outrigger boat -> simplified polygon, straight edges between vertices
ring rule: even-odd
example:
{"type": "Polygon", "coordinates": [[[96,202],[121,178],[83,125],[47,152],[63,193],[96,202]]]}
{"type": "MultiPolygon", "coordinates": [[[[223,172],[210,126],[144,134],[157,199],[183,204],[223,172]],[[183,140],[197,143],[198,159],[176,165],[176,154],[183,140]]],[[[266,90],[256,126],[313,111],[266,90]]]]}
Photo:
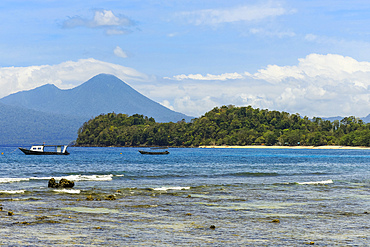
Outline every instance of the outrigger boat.
{"type": "Polygon", "coordinates": [[[22,147],[19,148],[24,154],[29,155],[68,155],[70,154],[67,150],[68,145],[32,145],[30,149],[20,148],[22,147]],[[51,149],[49,152],[49,148],[51,149]]]}

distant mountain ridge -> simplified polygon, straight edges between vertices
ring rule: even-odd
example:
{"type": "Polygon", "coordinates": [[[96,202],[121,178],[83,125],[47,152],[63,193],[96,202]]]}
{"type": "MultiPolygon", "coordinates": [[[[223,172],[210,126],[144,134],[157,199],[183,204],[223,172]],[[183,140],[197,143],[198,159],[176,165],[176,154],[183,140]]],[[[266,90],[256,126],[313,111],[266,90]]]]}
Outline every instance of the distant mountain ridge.
{"type": "Polygon", "coordinates": [[[45,142],[50,143],[67,144],[72,141],[76,140],[78,129],[88,120],[98,115],[112,112],[125,114],[129,115],[138,114],[154,118],[158,122],[175,122],[183,120],[190,121],[192,118],[181,113],[175,112],[144,96],[116,77],[112,75],[104,74],[99,74],[81,85],[71,89],[66,90],[62,90],[51,84],[47,84],[39,87],[32,90],[15,93],[0,99],[0,145],[15,144],[32,144],[45,142]]]}
{"type": "Polygon", "coordinates": [[[81,85],[71,89],[66,90],[62,90],[51,84],[47,84],[32,90],[20,92],[1,98],[0,102],[9,105],[17,106],[53,114],[63,114],[69,116],[84,116],[90,118],[105,113],[113,112],[131,115],[136,114],[141,114],[149,117],[153,117],[157,122],[176,122],[184,119],[189,122],[192,118],[184,114],[173,111],[150,99],[142,95],[118,78],[112,75],[104,74],[99,74],[81,85]]]}
{"type": "MultiPolygon", "coordinates": [[[[337,116],[335,117],[325,117],[321,119],[332,121],[338,120],[340,121],[346,117],[337,116]]],[[[359,119],[360,119],[365,123],[370,123],[370,114],[365,117],[362,117],[358,118],[359,119]]],[[[357,116],[356,118],[357,120],[357,116]]]]}
{"type": "Polygon", "coordinates": [[[14,106],[11,106],[0,103],[0,145],[12,145],[35,144],[41,144],[44,142],[58,144],[67,144],[77,139],[77,132],[79,128],[86,120],[84,117],[73,117],[55,114],[51,114],[14,106]]]}

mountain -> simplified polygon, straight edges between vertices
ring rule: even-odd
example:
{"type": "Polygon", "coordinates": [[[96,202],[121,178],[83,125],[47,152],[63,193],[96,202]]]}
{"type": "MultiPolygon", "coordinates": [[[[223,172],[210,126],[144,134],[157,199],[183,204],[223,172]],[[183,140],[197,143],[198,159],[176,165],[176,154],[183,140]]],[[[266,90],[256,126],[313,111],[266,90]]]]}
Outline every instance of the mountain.
{"type": "Polygon", "coordinates": [[[334,116],[336,117],[325,117],[321,118],[324,120],[328,120],[332,122],[336,120],[342,121],[341,120],[345,117],[338,116],[334,116]]]}
{"type": "MultiPolygon", "coordinates": [[[[332,122],[336,120],[339,120],[340,121],[346,117],[337,116],[335,117],[330,117],[322,118],[322,119],[331,121],[332,122]]],[[[365,123],[370,123],[370,113],[368,116],[359,118],[360,119],[365,123]]]]}
{"type": "Polygon", "coordinates": [[[127,115],[140,114],[145,116],[152,117],[158,122],[175,122],[183,120],[189,121],[193,118],[171,110],[157,103],[142,95],[125,83],[113,75],[99,74],[77,87],[67,90],[62,90],[51,84],[47,84],[32,90],[15,93],[0,99],[0,145],[10,145],[39,144],[44,142],[51,144],[67,144],[76,139],[78,130],[84,123],[90,119],[103,113],[107,113],[111,112],[129,114],[127,115]]]}
{"type": "Polygon", "coordinates": [[[47,144],[67,144],[72,141],[76,140],[79,127],[87,120],[82,117],[73,117],[46,113],[14,106],[11,106],[0,103],[0,145],[18,145],[41,144],[44,142],[47,144]]]}
{"type": "Polygon", "coordinates": [[[365,117],[361,118],[365,123],[370,123],[370,114],[365,117]]]}
{"type": "Polygon", "coordinates": [[[100,114],[112,112],[128,114],[128,115],[139,114],[154,118],[158,122],[176,122],[184,119],[189,122],[192,118],[181,113],[175,112],[144,96],[116,77],[112,75],[104,74],[99,74],[77,87],[67,90],[62,90],[53,85],[49,84],[42,86],[32,90],[15,93],[0,99],[0,102],[9,105],[21,107],[52,114],[61,114],[69,116],[83,116],[89,119],[100,114]]]}

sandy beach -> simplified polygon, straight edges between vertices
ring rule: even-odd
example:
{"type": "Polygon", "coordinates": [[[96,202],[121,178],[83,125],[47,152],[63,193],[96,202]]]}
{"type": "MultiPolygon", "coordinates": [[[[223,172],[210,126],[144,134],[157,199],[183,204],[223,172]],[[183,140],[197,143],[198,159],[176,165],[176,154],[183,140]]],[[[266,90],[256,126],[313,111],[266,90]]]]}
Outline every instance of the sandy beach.
{"type": "Polygon", "coordinates": [[[345,146],[331,146],[333,145],[327,146],[270,146],[258,145],[238,146],[226,146],[228,145],[220,146],[216,146],[210,145],[212,146],[199,146],[199,148],[248,148],[267,149],[351,149],[366,150],[370,150],[370,147],[363,147],[345,146]]]}

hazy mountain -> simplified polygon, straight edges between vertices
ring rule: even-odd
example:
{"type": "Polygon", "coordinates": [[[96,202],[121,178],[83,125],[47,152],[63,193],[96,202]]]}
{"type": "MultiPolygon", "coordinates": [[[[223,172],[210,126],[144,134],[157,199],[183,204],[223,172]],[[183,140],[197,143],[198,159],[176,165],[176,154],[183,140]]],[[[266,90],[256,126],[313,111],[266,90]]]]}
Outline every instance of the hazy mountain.
{"type": "MultiPolygon", "coordinates": [[[[340,121],[346,117],[337,116],[335,117],[330,117],[322,118],[322,119],[331,121],[332,122],[336,120],[339,120],[340,121]]],[[[362,122],[369,123],[370,123],[370,113],[368,116],[364,117],[363,117],[358,118],[364,121],[362,122]]]]}
{"type": "Polygon", "coordinates": [[[87,120],[82,117],[73,117],[46,113],[7,105],[0,103],[0,145],[15,145],[41,144],[44,142],[47,144],[67,144],[72,141],[76,140],[79,127],[87,120]]]}
{"type": "Polygon", "coordinates": [[[339,121],[343,119],[345,117],[338,116],[334,116],[336,117],[325,117],[321,118],[324,120],[328,120],[332,122],[336,120],[340,120],[339,121]]]}
{"type": "Polygon", "coordinates": [[[66,90],[62,90],[53,85],[49,84],[27,91],[19,92],[5,97],[0,100],[4,104],[27,108],[48,113],[58,114],[62,114],[70,116],[83,116],[89,119],[94,116],[111,112],[129,114],[127,115],[140,114],[153,118],[158,122],[176,122],[184,119],[189,122],[192,118],[181,113],[175,112],[148,98],[139,93],[121,80],[112,75],[104,74],[99,74],[81,85],[72,89],[66,90]]]}
{"type": "Polygon", "coordinates": [[[67,144],[72,141],[76,140],[79,127],[91,118],[101,114],[110,112],[123,113],[130,115],[138,113],[149,117],[153,117],[157,122],[176,122],[184,119],[189,122],[192,118],[183,114],[173,111],[159,104],[140,94],[118,78],[112,75],[101,74],[96,76],[79,86],[68,90],[62,90],[53,85],[49,84],[27,91],[19,92],[0,99],[0,145],[21,144],[39,144],[45,142],[51,144],[67,144]]]}
{"type": "Polygon", "coordinates": [[[370,114],[365,117],[361,118],[365,123],[370,123],[370,114]]]}

